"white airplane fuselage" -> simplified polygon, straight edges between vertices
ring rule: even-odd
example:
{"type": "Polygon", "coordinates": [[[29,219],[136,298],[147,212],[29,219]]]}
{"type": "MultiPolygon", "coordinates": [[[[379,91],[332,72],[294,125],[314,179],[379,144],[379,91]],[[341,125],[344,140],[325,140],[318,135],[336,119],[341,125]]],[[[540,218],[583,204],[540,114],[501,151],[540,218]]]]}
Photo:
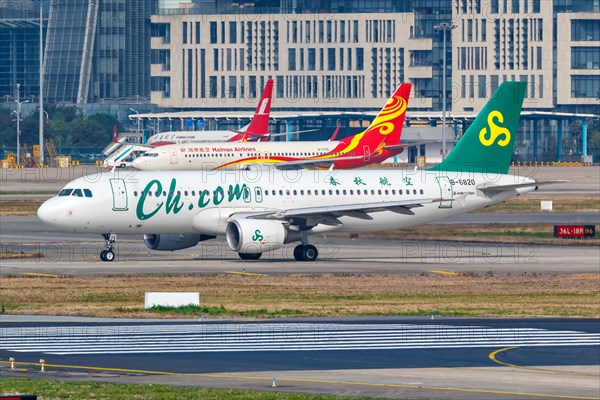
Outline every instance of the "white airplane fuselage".
{"type": "Polygon", "coordinates": [[[160,234],[169,233],[200,233],[210,235],[223,235],[231,214],[242,215],[259,211],[286,210],[345,205],[357,205],[358,210],[363,204],[425,199],[437,199],[405,212],[384,209],[369,213],[371,220],[347,215],[338,218],[342,225],[335,226],[320,223],[308,233],[332,231],[347,232],[363,232],[391,230],[414,226],[485,207],[533,190],[532,186],[496,192],[490,197],[476,187],[488,183],[500,184],[531,183],[533,179],[509,175],[497,175],[491,178],[489,174],[471,173],[445,173],[423,171],[385,170],[337,170],[333,171],[305,170],[280,171],[272,169],[243,171],[207,171],[155,172],[123,171],[115,175],[106,173],[79,178],[66,185],[64,189],[88,189],[91,196],[56,196],[44,203],[38,211],[38,216],[46,223],[71,232],[160,234]]]}
{"type": "Polygon", "coordinates": [[[240,133],[227,130],[219,130],[217,131],[174,131],[154,134],[148,138],[147,143],[149,145],[155,145],[163,143],[166,144],[192,144],[216,142],[225,142],[237,135],[240,133]]]}

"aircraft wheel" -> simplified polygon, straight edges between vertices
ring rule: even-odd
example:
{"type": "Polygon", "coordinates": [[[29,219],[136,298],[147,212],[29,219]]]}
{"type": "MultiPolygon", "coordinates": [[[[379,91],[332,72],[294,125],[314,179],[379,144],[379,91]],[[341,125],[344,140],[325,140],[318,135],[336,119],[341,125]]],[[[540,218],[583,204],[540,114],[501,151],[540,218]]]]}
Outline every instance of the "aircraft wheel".
{"type": "Polygon", "coordinates": [[[104,261],[111,262],[115,259],[115,253],[111,250],[105,250],[104,261]]]}
{"type": "Polygon", "coordinates": [[[262,253],[238,253],[239,257],[243,260],[259,260],[262,255],[262,253]]]}
{"type": "Polygon", "coordinates": [[[298,261],[304,261],[304,259],[302,255],[302,251],[304,247],[304,245],[300,244],[295,247],[293,252],[294,258],[298,261]]]}
{"type": "Polygon", "coordinates": [[[106,261],[105,255],[107,250],[102,250],[100,253],[99,258],[100,256],[101,261],[106,261]]]}
{"type": "Polygon", "coordinates": [[[301,252],[302,257],[304,261],[314,261],[317,259],[318,255],[318,251],[316,247],[312,245],[305,245],[307,246],[303,246],[303,248],[301,252]]]}

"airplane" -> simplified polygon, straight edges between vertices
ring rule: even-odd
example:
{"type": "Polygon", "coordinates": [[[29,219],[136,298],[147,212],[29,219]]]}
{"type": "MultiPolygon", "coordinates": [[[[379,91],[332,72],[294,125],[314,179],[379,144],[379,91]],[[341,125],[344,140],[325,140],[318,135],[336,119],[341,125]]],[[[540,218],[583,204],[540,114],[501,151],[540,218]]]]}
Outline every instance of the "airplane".
{"type": "Polygon", "coordinates": [[[103,162],[103,167],[127,167],[134,160],[149,150],[157,147],[174,144],[182,144],[216,142],[247,142],[268,140],[270,136],[268,128],[272,98],[273,80],[268,80],[266,84],[252,119],[249,124],[237,131],[230,130],[208,131],[181,131],[158,133],[151,136],[145,144],[139,143],[128,143],[126,137],[117,140],[116,129],[113,135],[113,140],[102,152],[106,157],[103,162]]]}
{"type": "Polygon", "coordinates": [[[185,131],[158,133],[148,138],[147,144],[154,147],[175,144],[184,144],[214,142],[239,142],[268,140],[269,134],[268,127],[272,98],[273,80],[269,79],[266,84],[260,99],[257,105],[254,115],[249,124],[238,130],[200,131],[185,131]]]}
{"type": "Polygon", "coordinates": [[[503,82],[450,153],[439,165],[415,175],[410,171],[391,169],[338,170],[196,171],[128,171],[130,176],[107,174],[79,178],[69,183],[54,197],[42,204],[37,213],[40,220],[56,228],[73,232],[87,232],[103,234],[107,247],[99,253],[101,261],[115,260],[114,246],[118,233],[143,233],[145,244],[152,250],[172,251],[196,246],[199,242],[224,235],[229,248],[245,260],[258,260],[263,253],[283,248],[284,244],[301,241],[294,249],[294,258],[299,261],[315,261],[318,257],[318,249],[308,241],[310,235],[331,232],[372,232],[407,228],[487,207],[537,189],[539,185],[558,181],[539,182],[531,178],[507,175],[509,168],[526,88],[526,82],[503,82]]]}
{"type": "Polygon", "coordinates": [[[139,170],[183,170],[226,169],[230,170],[260,168],[264,166],[274,166],[279,169],[319,168],[326,169],[333,166],[338,169],[354,168],[383,161],[402,152],[405,147],[399,142],[412,85],[408,83],[404,83],[399,86],[375,119],[366,130],[358,134],[341,140],[286,142],[259,142],[239,144],[229,143],[214,143],[201,146],[183,144],[163,146],[150,150],[131,162],[129,166],[139,170]]]}

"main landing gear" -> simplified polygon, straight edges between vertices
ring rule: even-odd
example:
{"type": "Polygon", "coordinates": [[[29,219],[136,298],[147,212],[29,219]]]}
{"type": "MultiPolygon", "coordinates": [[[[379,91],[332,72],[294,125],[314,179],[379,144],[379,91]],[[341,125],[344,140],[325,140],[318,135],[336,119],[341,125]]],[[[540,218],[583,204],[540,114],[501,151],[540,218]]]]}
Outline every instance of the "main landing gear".
{"type": "Polygon", "coordinates": [[[103,236],[106,242],[106,249],[102,250],[100,253],[100,259],[103,261],[108,262],[112,262],[115,258],[115,254],[113,250],[114,246],[114,242],[115,243],[117,239],[117,235],[115,234],[104,234],[101,236],[103,236]]]}
{"type": "Polygon", "coordinates": [[[294,248],[294,258],[298,261],[315,261],[318,257],[318,251],[315,246],[308,243],[308,234],[304,231],[302,234],[302,244],[300,244],[294,248]]]}

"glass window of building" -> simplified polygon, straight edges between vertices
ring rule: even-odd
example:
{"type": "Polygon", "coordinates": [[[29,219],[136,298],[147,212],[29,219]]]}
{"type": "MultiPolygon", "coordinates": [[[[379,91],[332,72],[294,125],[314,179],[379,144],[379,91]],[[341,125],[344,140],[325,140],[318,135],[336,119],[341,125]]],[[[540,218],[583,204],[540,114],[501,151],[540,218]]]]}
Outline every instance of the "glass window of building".
{"type": "Polygon", "coordinates": [[[579,69],[596,70],[600,69],[600,47],[595,46],[593,47],[573,47],[571,53],[572,51],[571,60],[571,69],[579,69]]]}
{"type": "Polygon", "coordinates": [[[334,71],[336,68],[336,49],[334,48],[329,48],[328,51],[328,70],[330,71],[334,71]]]}
{"type": "Polygon", "coordinates": [[[296,71],[296,49],[288,49],[288,70],[291,71],[296,71]]]}
{"type": "Polygon", "coordinates": [[[575,75],[571,76],[571,80],[572,98],[597,98],[598,94],[600,91],[600,75],[587,75],[579,76],[575,75]]]}
{"type": "Polygon", "coordinates": [[[188,34],[187,27],[187,22],[182,22],[182,42],[183,44],[187,44],[187,38],[188,34]]]}
{"type": "Polygon", "coordinates": [[[310,71],[314,71],[316,67],[316,50],[313,48],[309,48],[308,51],[308,70],[310,71]]]}
{"type": "Polygon", "coordinates": [[[232,21],[230,22],[229,23],[229,42],[232,44],[236,44],[237,42],[237,22],[232,21]]]}
{"type": "Polygon", "coordinates": [[[600,22],[596,19],[592,20],[572,20],[571,31],[571,40],[576,41],[600,41],[600,22]]]}
{"type": "Polygon", "coordinates": [[[362,48],[356,48],[356,70],[357,70],[361,71],[364,70],[364,49],[362,48]]]}
{"type": "Polygon", "coordinates": [[[195,22],[195,42],[196,44],[200,44],[200,36],[201,32],[200,27],[200,22],[195,22]]]}
{"type": "Polygon", "coordinates": [[[210,98],[216,98],[217,96],[217,77],[215,76],[210,76],[209,79],[209,94],[210,98]]]}
{"type": "Polygon", "coordinates": [[[212,44],[216,44],[217,42],[217,23],[213,21],[211,21],[210,24],[210,43],[212,44]]]}

